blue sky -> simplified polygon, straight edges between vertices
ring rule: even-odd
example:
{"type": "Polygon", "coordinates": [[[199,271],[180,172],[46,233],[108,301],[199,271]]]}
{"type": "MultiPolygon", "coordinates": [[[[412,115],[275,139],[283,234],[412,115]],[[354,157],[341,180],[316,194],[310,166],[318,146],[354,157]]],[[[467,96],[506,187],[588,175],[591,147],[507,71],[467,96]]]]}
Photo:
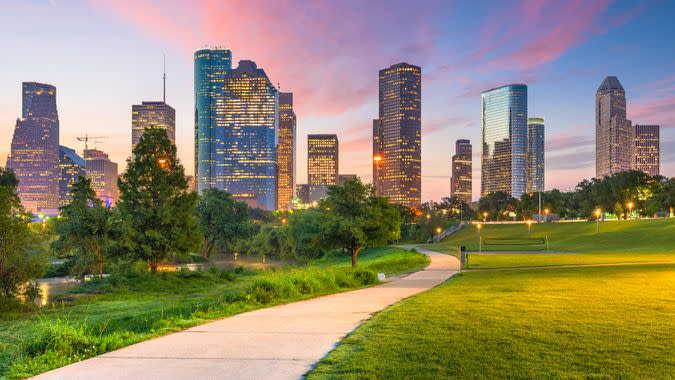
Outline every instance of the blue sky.
{"type": "Polygon", "coordinates": [[[110,136],[100,147],[122,164],[130,152],[131,104],[161,98],[162,54],[166,54],[168,75],[167,102],[177,110],[177,134],[179,155],[189,173],[192,169],[193,93],[192,51],[205,46],[221,46],[233,49],[234,60],[253,59],[283,91],[293,91],[298,119],[298,184],[306,180],[306,134],[311,133],[337,133],[341,144],[341,173],[356,173],[370,181],[370,125],[377,112],[377,70],[402,60],[423,67],[423,200],[436,199],[449,194],[450,159],[456,138],[469,138],[474,146],[474,193],[477,197],[480,186],[479,98],[482,90],[508,83],[526,83],[529,87],[529,114],[546,118],[547,168],[545,185],[566,190],[594,174],[594,93],[605,75],[618,75],[627,93],[629,118],[638,123],[662,124],[662,174],[675,177],[675,58],[674,35],[675,1],[472,1],[274,1],[151,1],[147,0],[35,1],[0,0],[0,52],[0,165],[7,154],[16,117],[20,115],[20,87],[22,81],[41,81],[57,85],[62,144],[81,150],[83,146],[74,138],[84,134],[110,136]]]}

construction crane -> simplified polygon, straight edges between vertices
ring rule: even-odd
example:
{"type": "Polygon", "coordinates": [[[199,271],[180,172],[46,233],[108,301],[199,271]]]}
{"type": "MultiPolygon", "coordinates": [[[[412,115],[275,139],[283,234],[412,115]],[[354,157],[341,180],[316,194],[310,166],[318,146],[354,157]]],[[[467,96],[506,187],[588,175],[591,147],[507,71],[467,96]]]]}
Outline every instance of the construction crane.
{"type": "Polygon", "coordinates": [[[88,150],[88,143],[89,141],[93,141],[95,145],[96,147],[96,145],[100,140],[110,138],[107,136],[90,136],[86,135],[83,137],[77,137],[75,138],[79,141],[84,141],[85,143],[85,150],[88,150]]]}

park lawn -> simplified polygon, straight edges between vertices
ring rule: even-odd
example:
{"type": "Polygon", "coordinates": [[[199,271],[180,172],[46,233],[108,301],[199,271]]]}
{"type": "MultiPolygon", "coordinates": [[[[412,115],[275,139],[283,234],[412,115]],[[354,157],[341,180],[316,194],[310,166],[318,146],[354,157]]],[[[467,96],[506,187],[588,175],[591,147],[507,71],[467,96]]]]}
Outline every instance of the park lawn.
{"type": "MultiPolygon", "coordinates": [[[[600,222],[600,233],[596,233],[596,224],[591,222],[532,224],[532,237],[548,237],[551,254],[526,254],[470,255],[469,268],[486,268],[532,266],[620,263],[650,262],[655,263],[675,263],[675,219],[615,221],[600,222]]],[[[423,245],[428,249],[457,255],[460,246],[465,246],[469,252],[478,252],[478,231],[475,225],[471,225],[445,239],[440,243],[423,245]]],[[[527,224],[484,224],[480,236],[487,237],[527,237],[527,224]]],[[[545,246],[485,246],[483,250],[503,251],[516,250],[542,250],[545,246]]]]}
{"type": "Polygon", "coordinates": [[[675,264],[654,265],[486,271],[462,273],[438,287],[405,300],[378,314],[349,336],[309,373],[308,379],[332,378],[385,379],[470,378],[673,378],[675,368],[675,264]]]}
{"type": "Polygon", "coordinates": [[[280,269],[257,271],[247,270],[233,278],[224,278],[214,273],[186,273],[160,274],[128,285],[111,288],[100,294],[75,294],[67,295],[71,300],[44,308],[38,313],[21,316],[0,316],[0,378],[23,378],[147,339],[246,311],[371,285],[377,282],[375,273],[382,272],[389,274],[412,271],[426,266],[430,260],[426,255],[394,247],[366,249],[359,258],[360,272],[350,270],[350,258],[346,256],[334,256],[302,266],[291,266],[280,269]]]}

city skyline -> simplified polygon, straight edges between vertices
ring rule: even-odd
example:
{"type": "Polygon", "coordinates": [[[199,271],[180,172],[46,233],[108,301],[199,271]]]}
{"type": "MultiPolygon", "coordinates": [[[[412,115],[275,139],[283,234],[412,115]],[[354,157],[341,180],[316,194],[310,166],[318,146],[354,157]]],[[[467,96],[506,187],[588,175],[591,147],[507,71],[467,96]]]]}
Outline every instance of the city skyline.
{"type": "MultiPolygon", "coordinates": [[[[672,35],[672,27],[666,21],[673,12],[672,6],[649,7],[636,2],[591,2],[587,6],[546,4],[528,8],[529,2],[514,3],[512,13],[496,2],[479,7],[438,7],[429,2],[415,10],[399,4],[390,19],[364,41],[359,41],[353,32],[310,38],[291,30],[283,38],[291,45],[275,44],[269,32],[254,41],[215,26],[205,27],[199,22],[228,17],[219,5],[209,16],[180,4],[168,5],[164,11],[153,13],[151,4],[139,0],[135,19],[126,2],[9,4],[15,17],[0,16],[4,33],[10,33],[23,13],[37,20],[51,17],[80,22],[91,36],[75,36],[77,22],[64,22],[47,28],[39,25],[16,38],[2,40],[2,47],[13,52],[2,65],[4,85],[0,91],[0,135],[8,142],[20,105],[15,89],[23,81],[38,80],[59,88],[58,106],[61,120],[61,144],[82,152],[82,145],[73,138],[84,133],[112,136],[100,145],[123,170],[131,146],[129,106],[143,99],[160,99],[162,91],[162,51],[167,55],[167,102],[175,108],[178,152],[188,172],[192,175],[194,104],[192,54],[205,44],[231,48],[234,61],[252,59],[265,68],[274,83],[295,93],[297,123],[297,183],[306,182],[306,136],[310,133],[336,133],[341,141],[342,169],[359,175],[365,181],[371,181],[370,139],[373,116],[377,114],[377,70],[404,60],[422,67],[424,85],[422,127],[422,201],[448,196],[449,158],[453,141],[462,137],[479,142],[478,93],[495,85],[523,82],[529,86],[531,113],[547,117],[547,155],[546,188],[569,189],[582,179],[594,176],[594,91],[604,76],[618,75],[627,93],[628,118],[636,124],[661,124],[661,175],[675,176],[675,159],[667,147],[675,140],[673,128],[675,98],[672,49],[655,49],[666,35],[672,35]],[[91,47],[90,67],[101,67],[107,74],[85,68],[71,57],[94,35],[101,43],[91,47]],[[456,29],[475,32],[476,38],[459,38],[456,46],[445,46],[459,31],[442,26],[439,19],[450,17],[460,21],[456,29]],[[336,61],[326,51],[339,38],[351,53],[358,60],[336,61]],[[629,60],[607,59],[606,52],[627,56],[650,56],[639,70],[629,60]],[[502,33],[516,42],[502,48],[490,44],[490,33],[502,33]],[[532,17],[530,25],[519,28],[507,26],[523,9],[532,17]],[[106,89],[105,96],[86,96],[88,85],[106,89]],[[33,48],[40,40],[48,44],[53,39],[63,41],[36,53],[33,48]],[[282,45],[286,51],[299,52],[281,61],[274,59],[282,45]],[[545,39],[551,45],[536,51],[525,49],[545,39]],[[405,17],[412,21],[398,31],[392,27],[405,17]],[[544,21],[553,10],[560,16],[548,26],[544,21]],[[132,41],[127,48],[116,42],[120,34],[132,41]],[[50,66],[34,58],[50,54],[50,66]],[[301,74],[311,60],[313,68],[307,76],[301,74]],[[111,55],[119,67],[109,71],[111,55]],[[425,16],[433,15],[425,31],[425,16]],[[172,31],[158,26],[176,24],[172,31]],[[155,22],[140,23],[153,15],[155,22]],[[349,64],[348,74],[339,70],[349,64]],[[378,54],[368,54],[372,46],[378,54]]],[[[344,6],[335,4],[314,7],[308,12],[334,31],[337,24],[330,15],[344,6]]],[[[354,30],[360,33],[379,6],[366,4],[360,15],[353,15],[354,30]]],[[[279,11],[274,4],[258,14],[248,5],[239,5],[236,10],[259,21],[279,11]]],[[[473,165],[474,200],[480,188],[479,165],[473,165]]],[[[4,164],[10,143],[0,145],[0,164],[4,164]]],[[[474,148],[474,162],[479,162],[480,149],[474,148]]],[[[302,22],[304,16],[299,15],[288,22],[302,22]]]]}

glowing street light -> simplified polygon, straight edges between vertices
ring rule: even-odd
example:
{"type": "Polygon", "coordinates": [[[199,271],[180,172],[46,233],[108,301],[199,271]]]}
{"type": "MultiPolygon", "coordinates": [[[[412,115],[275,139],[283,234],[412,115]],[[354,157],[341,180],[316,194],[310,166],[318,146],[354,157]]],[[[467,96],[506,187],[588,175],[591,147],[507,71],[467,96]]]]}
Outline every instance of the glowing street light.
{"type": "Polygon", "coordinates": [[[426,219],[429,220],[430,220],[431,216],[430,214],[426,214],[426,219]]]}
{"type": "Polygon", "coordinates": [[[159,166],[163,169],[167,169],[168,165],[168,159],[164,158],[159,158],[158,161],[159,166]]]}
{"type": "Polygon", "coordinates": [[[488,212],[483,212],[483,221],[486,221],[487,215],[488,217],[488,212]]]}
{"type": "Polygon", "coordinates": [[[287,219],[286,218],[282,218],[281,221],[282,224],[286,224],[287,223],[287,219]]]}
{"type": "Polygon", "coordinates": [[[631,201],[627,203],[627,208],[628,206],[629,212],[628,217],[630,217],[630,215],[632,212],[633,206],[634,208],[634,203],[631,201]]]}
{"type": "Polygon", "coordinates": [[[377,163],[382,160],[382,157],[379,155],[375,155],[373,158],[373,160],[377,163]]]}
{"type": "Polygon", "coordinates": [[[482,243],[481,234],[482,224],[477,224],[476,227],[478,232],[479,242],[479,253],[482,252],[482,243]]]}
{"type": "Polygon", "coordinates": [[[437,227],[436,230],[437,234],[441,235],[440,234],[442,231],[443,230],[439,227],[437,227]]]}
{"type": "Polygon", "coordinates": [[[528,237],[531,237],[531,230],[532,220],[527,220],[527,223],[526,221],[528,228],[528,237]]]}
{"type": "Polygon", "coordinates": [[[601,208],[600,210],[599,208],[595,210],[596,222],[596,233],[599,233],[599,225],[600,217],[602,213],[601,208]]]}

